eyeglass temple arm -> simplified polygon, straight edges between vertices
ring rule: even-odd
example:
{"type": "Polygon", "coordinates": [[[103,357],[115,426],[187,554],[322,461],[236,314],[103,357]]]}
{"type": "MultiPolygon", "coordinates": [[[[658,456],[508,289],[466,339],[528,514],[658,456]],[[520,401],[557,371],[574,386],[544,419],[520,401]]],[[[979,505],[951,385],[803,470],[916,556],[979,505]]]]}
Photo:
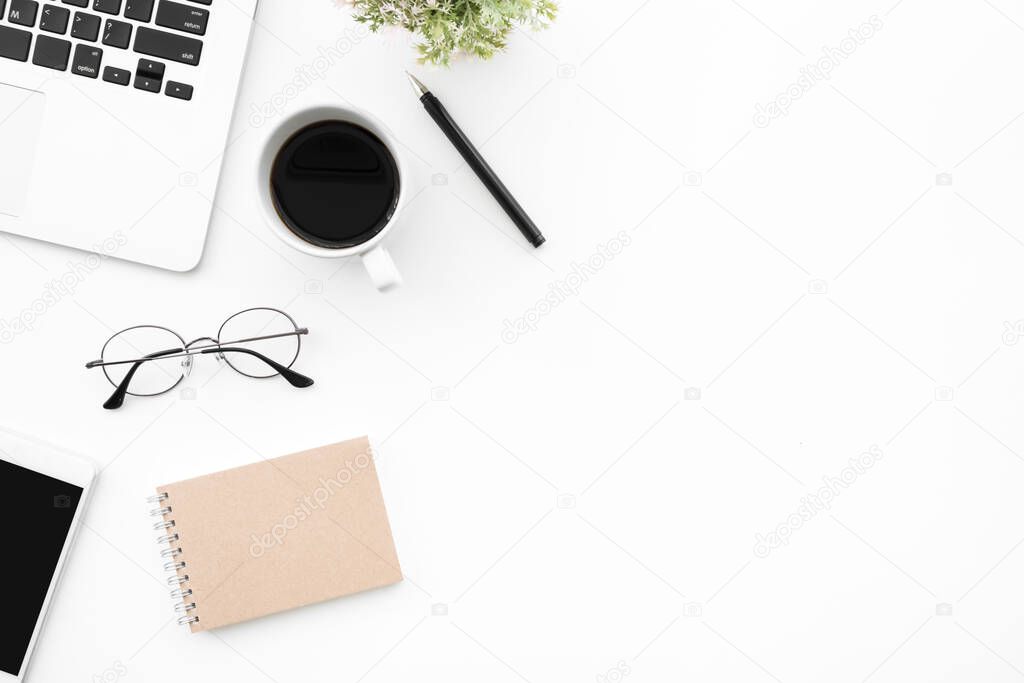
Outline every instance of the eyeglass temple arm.
{"type": "Polygon", "coordinates": [[[239,347],[220,347],[202,350],[200,353],[204,354],[234,352],[248,354],[260,360],[270,366],[293,386],[299,388],[304,388],[314,385],[314,380],[283,365],[253,350],[239,347]]]}
{"type": "MultiPolygon", "coordinates": [[[[203,354],[230,352],[244,353],[257,358],[271,367],[289,382],[293,387],[304,388],[314,385],[314,380],[274,361],[260,353],[249,349],[237,347],[208,348],[199,352],[203,354]]],[[[145,359],[135,362],[111,396],[104,404],[105,409],[111,410],[121,408],[126,396],[128,387],[134,375],[144,362],[155,359],[180,353],[182,348],[166,350],[147,355],[145,359]]]]}
{"type": "Polygon", "coordinates": [[[134,363],[108,400],[102,406],[108,410],[113,410],[122,407],[126,396],[128,387],[134,375],[142,364],[148,360],[156,359],[165,356],[177,354],[182,352],[183,348],[176,348],[162,351],[147,355],[144,360],[139,360],[134,363]]]}
{"type": "MultiPolygon", "coordinates": [[[[182,357],[197,355],[204,352],[203,349],[220,349],[225,344],[234,344],[274,339],[296,335],[309,335],[309,328],[299,328],[292,332],[256,337],[226,342],[221,342],[214,340],[214,344],[200,347],[190,348],[195,342],[178,351],[177,356],[182,357]]],[[[130,364],[145,361],[148,357],[138,359],[115,361],[94,360],[85,364],[86,369],[92,369],[98,367],[105,367],[109,366],[130,364]]]]}

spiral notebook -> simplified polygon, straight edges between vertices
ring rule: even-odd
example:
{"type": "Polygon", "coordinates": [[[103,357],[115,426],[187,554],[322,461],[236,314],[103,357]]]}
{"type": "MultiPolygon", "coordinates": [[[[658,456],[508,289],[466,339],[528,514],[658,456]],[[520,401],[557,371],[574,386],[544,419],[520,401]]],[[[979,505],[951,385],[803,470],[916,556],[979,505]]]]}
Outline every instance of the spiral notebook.
{"type": "Polygon", "coordinates": [[[198,632],[398,582],[402,577],[368,439],[362,438],[260,462],[156,488],[158,494],[149,500],[160,506],[150,513],[161,519],[153,527],[161,532],[165,565],[179,622],[198,632]]]}

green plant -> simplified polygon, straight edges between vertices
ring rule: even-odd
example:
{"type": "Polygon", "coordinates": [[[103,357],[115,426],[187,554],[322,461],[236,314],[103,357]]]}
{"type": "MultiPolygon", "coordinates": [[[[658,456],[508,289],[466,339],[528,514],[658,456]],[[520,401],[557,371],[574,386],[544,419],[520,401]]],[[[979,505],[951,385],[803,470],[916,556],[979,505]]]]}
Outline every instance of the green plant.
{"type": "Polygon", "coordinates": [[[367,24],[373,32],[390,25],[403,27],[417,36],[421,62],[447,65],[453,55],[460,52],[487,59],[505,48],[508,35],[517,27],[523,25],[536,29],[546,26],[556,17],[557,7],[555,0],[351,0],[357,21],[367,24]]]}

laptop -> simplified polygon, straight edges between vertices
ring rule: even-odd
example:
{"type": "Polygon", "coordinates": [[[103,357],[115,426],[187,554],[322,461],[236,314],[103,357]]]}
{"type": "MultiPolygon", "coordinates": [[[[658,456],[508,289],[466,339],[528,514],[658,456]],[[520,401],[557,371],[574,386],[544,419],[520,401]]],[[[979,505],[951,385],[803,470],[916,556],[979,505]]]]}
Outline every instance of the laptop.
{"type": "Polygon", "coordinates": [[[0,231],[176,271],[193,269],[201,258],[258,0],[0,0],[0,231]]]}

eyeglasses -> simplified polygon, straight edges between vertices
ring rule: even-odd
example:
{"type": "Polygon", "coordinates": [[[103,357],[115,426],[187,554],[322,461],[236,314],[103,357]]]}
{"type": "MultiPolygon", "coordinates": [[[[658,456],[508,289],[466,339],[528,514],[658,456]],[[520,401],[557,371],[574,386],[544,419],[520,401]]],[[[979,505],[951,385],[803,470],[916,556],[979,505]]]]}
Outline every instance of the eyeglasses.
{"type": "Polygon", "coordinates": [[[303,388],[313,385],[313,380],[291,369],[301,349],[301,337],[309,333],[308,328],[300,328],[287,313],[273,308],[258,307],[240,311],[223,322],[216,337],[201,337],[187,343],[182,336],[165,327],[144,325],[128,328],[112,336],[103,346],[100,359],[85,364],[88,369],[100,367],[116,390],[102,406],[109,410],[121,408],[127,395],[138,396],[154,396],[166,393],[177,387],[192,370],[197,355],[213,354],[240,374],[257,379],[281,376],[294,387],[303,388]]]}

